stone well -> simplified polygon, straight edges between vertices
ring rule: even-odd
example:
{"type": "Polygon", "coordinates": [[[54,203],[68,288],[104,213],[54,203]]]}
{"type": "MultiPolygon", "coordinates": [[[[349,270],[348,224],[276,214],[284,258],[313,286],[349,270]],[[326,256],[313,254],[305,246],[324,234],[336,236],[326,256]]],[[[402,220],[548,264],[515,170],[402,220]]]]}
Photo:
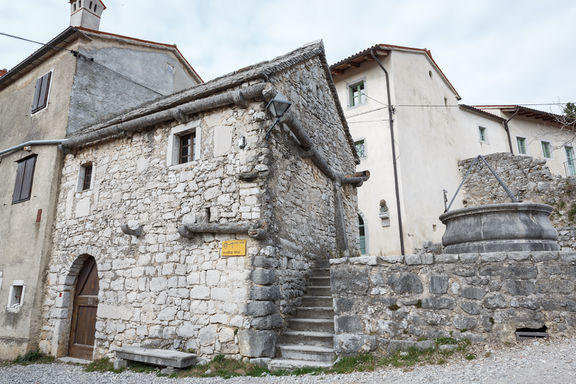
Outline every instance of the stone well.
{"type": "Polygon", "coordinates": [[[509,203],[485,205],[451,211],[440,216],[440,220],[447,226],[442,241],[445,248],[444,252],[452,254],[516,251],[547,251],[560,250],[557,241],[558,234],[549,221],[549,216],[553,209],[550,205],[525,202],[509,203]]]}

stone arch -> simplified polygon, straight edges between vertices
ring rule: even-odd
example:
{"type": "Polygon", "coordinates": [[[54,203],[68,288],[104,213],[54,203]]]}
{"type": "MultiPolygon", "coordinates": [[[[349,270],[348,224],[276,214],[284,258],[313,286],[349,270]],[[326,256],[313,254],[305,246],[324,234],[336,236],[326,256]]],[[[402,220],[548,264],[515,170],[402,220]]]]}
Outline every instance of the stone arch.
{"type": "Polygon", "coordinates": [[[54,304],[51,311],[50,317],[54,325],[54,330],[51,349],[52,355],[59,357],[67,355],[68,349],[74,294],[76,281],[81,270],[86,261],[90,258],[94,259],[98,268],[98,260],[90,254],[84,253],[74,259],[68,267],[64,266],[61,270],[56,289],[56,296],[54,304]]]}

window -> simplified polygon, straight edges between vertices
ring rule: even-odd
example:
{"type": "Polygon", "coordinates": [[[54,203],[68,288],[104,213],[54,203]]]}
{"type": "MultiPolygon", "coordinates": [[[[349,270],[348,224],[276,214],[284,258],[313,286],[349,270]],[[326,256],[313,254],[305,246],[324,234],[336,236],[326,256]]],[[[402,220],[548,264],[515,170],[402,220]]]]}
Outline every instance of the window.
{"type": "Polygon", "coordinates": [[[366,234],[364,221],[361,215],[359,214],[358,213],[359,231],[359,245],[361,254],[366,254],[366,234]]]}
{"type": "Polygon", "coordinates": [[[17,170],[15,187],[14,189],[12,203],[17,203],[29,200],[31,196],[32,185],[34,170],[35,169],[36,155],[33,155],[17,162],[17,170]]]}
{"type": "Polygon", "coordinates": [[[179,136],[179,159],[178,163],[181,164],[189,162],[195,159],[195,153],[196,137],[195,132],[192,132],[179,136]]]}
{"type": "Polygon", "coordinates": [[[520,154],[527,154],[526,143],[526,138],[522,137],[516,137],[517,141],[517,146],[519,155],[520,154]]]}
{"type": "Polygon", "coordinates": [[[576,169],[574,157],[574,152],[573,147],[569,146],[564,146],[567,160],[565,163],[566,165],[566,172],[568,176],[576,176],[576,169]]]}
{"type": "Polygon", "coordinates": [[[489,142],[488,141],[487,136],[487,130],[485,127],[479,126],[478,129],[479,134],[479,138],[480,142],[485,143],[489,142]]]}
{"type": "Polygon", "coordinates": [[[78,185],[78,192],[79,192],[91,189],[92,184],[93,166],[92,162],[88,162],[83,164],[80,168],[79,180],[78,185]]]}
{"type": "Polygon", "coordinates": [[[351,107],[366,103],[365,86],[364,81],[360,81],[349,86],[349,104],[351,107]]]}
{"type": "Polygon", "coordinates": [[[365,141],[366,140],[362,139],[354,142],[356,151],[359,158],[365,158],[366,156],[366,152],[365,141]]]}
{"type": "Polygon", "coordinates": [[[18,281],[14,281],[12,286],[11,287],[10,292],[10,296],[8,302],[8,307],[18,307],[22,305],[24,292],[24,286],[23,281],[19,280],[18,281]]]}
{"type": "Polygon", "coordinates": [[[34,93],[34,97],[32,105],[32,114],[46,107],[49,93],[50,83],[52,72],[48,72],[48,73],[38,79],[37,79],[34,93]]]}
{"type": "Polygon", "coordinates": [[[541,141],[542,153],[543,157],[547,159],[551,159],[552,157],[552,148],[550,142],[545,141],[541,141]]]}

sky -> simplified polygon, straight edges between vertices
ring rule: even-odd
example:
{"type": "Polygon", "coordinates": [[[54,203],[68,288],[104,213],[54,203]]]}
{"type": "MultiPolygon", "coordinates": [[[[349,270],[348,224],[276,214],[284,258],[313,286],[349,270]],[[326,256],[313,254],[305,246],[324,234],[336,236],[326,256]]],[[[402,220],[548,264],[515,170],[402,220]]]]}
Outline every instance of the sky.
{"type": "MultiPolygon", "coordinates": [[[[255,63],[271,59],[313,41],[323,39],[329,65],[378,43],[430,49],[435,60],[462,97],[461,102],[470,105],[497,104],[522,104],[547,111],[558,112],[552,104],[576,101],[576,84],[573,73],[576,66],[576,0],[348,0],[103,0],[107,7],[102,16],[100,30],[152,41],[175,44],[199,74],[206,81],[255,63]]],[[[0,0],[0,32],[15,35],[46,43],[69,26],[70,8],[67,0],[0,0]]],[[[0,35],[0,68],[11,69],[40,46],[0,35]]]]}

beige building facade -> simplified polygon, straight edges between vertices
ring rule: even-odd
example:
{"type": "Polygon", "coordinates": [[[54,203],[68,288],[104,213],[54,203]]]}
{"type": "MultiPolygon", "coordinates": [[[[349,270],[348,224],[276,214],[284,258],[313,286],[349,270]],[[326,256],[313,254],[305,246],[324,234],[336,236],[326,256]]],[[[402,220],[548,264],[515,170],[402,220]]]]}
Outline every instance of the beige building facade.
{"type": "MultiPolygon", "coordinates": [[[[336,87],[361,159],[360,169],[369,169],[372,177],[359,192],[359,215],[362,253],[373,255],[390,255],[411,253],[429,243],[440,243],[445,228],[438,218],[462,181],[458,168],[458,161],[472,157],[500,152],[511,152],[518,154],[518,138],[525,138],[527,155],[542,157],[542,142],[550,142],[551,157],[546,159],[554,173],[565,174],[566,151],[571,151],[568,141],[574,134],[553,121],[559,116],[543,112],[528,114],[527,108],[517,107],[525,113],[514,113],[516,106],[493,107],[489,106],[473,107],[459,104],[460,96],[434,60],[429,50],[380,44],[360,52],[332,65],[331,68],[336,87]]],[[[462,200],[457,198],[452,208],[462,207],[462,200]]]]}
{"type": "Polygon", "coordinates": [[[63,154],[59,147],[65,140],[67,135],[105,117],[110,117],[136,105],[180,90],[202,81],[174,46],[142,41],[88,29],[81,26],[68,28],[29,57],[0,77],[0,179],[4,181],[0,186],[0,216],[4,219],[0,225],[0,359],[10,359],[37,347],[37,340],[40,330],[40,312],[42,292],[51,244],[51,232],[54,225],[55,204],[58,193],[63,154]],[[162,63],[161,72],[157,70],[157,63],[162,63]]]}

